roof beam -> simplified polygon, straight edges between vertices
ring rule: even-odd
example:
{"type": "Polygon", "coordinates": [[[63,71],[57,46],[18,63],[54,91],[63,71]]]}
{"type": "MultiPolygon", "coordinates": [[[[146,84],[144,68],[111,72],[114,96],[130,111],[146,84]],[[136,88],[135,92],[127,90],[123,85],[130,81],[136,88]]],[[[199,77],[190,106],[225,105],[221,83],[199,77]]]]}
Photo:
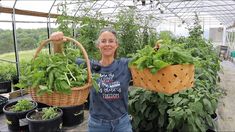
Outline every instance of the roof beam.
{"type": "MultiPolygon", "coordinates": [[[[178,15],[174,12],[173,12],[172,8],[169,8],[165,5],[159,1],[159,4],[163,6],[166,10],[168,10],[182,21],[182,23],[186,21],[183,19],[178,15]]],[[[187,21],[186,24],[188,24],[187,21]]]]}
{"type": "MultiPolygon", "coordinates": [[[[211,15],[216,17],[217,19],[221,21],[222,20],[225,25],[230,24],[228,23],[234,19],[232,17],[234,16],[232,12],[232,14],[231,13],[227,13],[222,15],[219,15],[223,13],[220,13],[217,15],[211,12],[208,14],[212,14],[211,15]]],[[[218,9],[221,9],[221,7],[209,7],[216,10],[218,9]]],[[[217,4],[218,6],[218,3],[216,2],[212,2],[213,3],[217,4]]],[[[211,2],[209,2],[207,4],[209,3],[210,5],[211,2]]],[[[227,10],[226,8],[222,8],[222,9],[226,9],[227,10]]],[[[230,6],[228,4],[225,5],[230,6]]],[[[230,10],[227,11],[231,12],[230,10]]],[[[205,9],[204,9],[205,11],[207,10],[205,9]]]]}
{"type": "MultiPolygon", "coordinates": [[[[15,14],[22,15],[34,16],[39,17],[48,17],[50,15],[51,18],[55,18],[61,15],[59,14],[54,14],[50,13],[50,14],[42,12],[32,11],[26,10],[16,9],[15,7],[15,14]]],[[[13,14],[13,8],[4,7],[0,7],[0,13],[6,13],[13,14]]]]}
{"type": "MultiPolygon", "coordinates": [[[[188,10],[183,12],[183,14],[181,14],[181,17],[184,19],[186,19],[190,16],[186,14],[189,12],[195,13],[194,14],[194,18],[195,16],[196,11],[200,8],[191,8],[192,9],[188,9],[188,10]]],[[[198,7],[199,4],[200,6],[201,2],[201,0],[199,1],[200,0],[196,0],[193,4],[190,5],[193,6],[196,4],[196,7],[198,7]],[[198,3],[197,4],[197,2],[198,2],[198,3]]],[[[198,14],[197,13],[197,15],[198,15],[198,14]]]]}
{"type": "MultiPolygon", "coordinates": [[[[232,6],[233,5],[234,7],[235,4],[229,4],[231,5],[226,4],[224,5],[216,5],[202,6],[194,6],[192,7],[188,6],[182,8],[198,8],[212,7],[219,7],[222,6],[220,7],[227,6],[232,6]]],[[[183,7],[179,7],[175,8],[168,8],[171,9],[175,9],[173,10],[180,9],[183,7]]]]}
{"type": "MultiPolygon", "coordinates": [[[[17,23],[49,23],[46,21],[14,21],[17,23]]],[[[8,23],[13,22],[13,20],[0,20],[0,23],[8,23]]],[[[57,23],[55,22],[49,22],[52,23],[57,23]]]]}

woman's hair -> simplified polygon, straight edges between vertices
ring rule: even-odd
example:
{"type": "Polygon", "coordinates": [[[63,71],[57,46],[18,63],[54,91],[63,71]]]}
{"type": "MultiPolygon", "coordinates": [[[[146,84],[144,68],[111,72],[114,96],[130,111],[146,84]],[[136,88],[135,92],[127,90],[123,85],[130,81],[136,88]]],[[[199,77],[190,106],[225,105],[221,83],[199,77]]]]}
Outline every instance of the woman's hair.
{"type": "MultiPolygon", "coordinates": [[[[98,35],[98,38],[103,32],[107,32],[106,31],[111,33],[115,36],[117,44],[118,42],[117,37],[117,33],[116,32],[113,28],[109,27],[104,27],[106,28],[101,29],[98,35]]],[[[96,44],[99,44],[99,37],[96,41],[96,44]]]]}
{"type": "MultiPolygon", "coordinates": [[[[115,30],[113,28],[109,27],[104,27],[104,28],[100,30],[98,37],[104,32],[106,32],[106,31],[111,33],[115,36],[117,45],[118,43],[117,34],[115,30]]],[[[96,40],[96,45],[98,45],[100,43],[99,38],[96,40]]],[[[114,58],[118,57],[117,56],[117,49],[114,54],[114,58]]]]}

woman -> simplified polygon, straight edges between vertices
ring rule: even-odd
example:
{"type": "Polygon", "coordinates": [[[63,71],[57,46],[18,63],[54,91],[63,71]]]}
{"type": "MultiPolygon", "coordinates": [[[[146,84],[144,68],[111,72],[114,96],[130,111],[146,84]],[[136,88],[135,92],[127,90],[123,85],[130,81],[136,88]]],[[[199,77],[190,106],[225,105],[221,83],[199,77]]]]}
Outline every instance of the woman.
{"type": "MultiPolygon", "coordinates": [[[[100,74],[100,78],[97,81],[99,86],[99,90],[97,93],[93,87],[90,92],[90,102],[88,128],[88,132],[132,132],[132,128],[128,114],[128,91],[129,83],[131,79],[131,74],[128,68],[128,59],[115,59],[118,46],[119,46],[117,39],[117,35],[115,31],[109,28],[103,28],[100,32],[96,45],[99,50],[101,54],[101,59],[98,61],[91,61],[92,67],[95,65],[99,67],[91,70],[100,74]]],[[[54,41],[53,43],[61,43],[61,40],[65,41],[63,37],[63,32],[56,32],[51,35],[50,39],[54,41]]],[[[77,63],[81,63],[78,60],[77,63]]]]}

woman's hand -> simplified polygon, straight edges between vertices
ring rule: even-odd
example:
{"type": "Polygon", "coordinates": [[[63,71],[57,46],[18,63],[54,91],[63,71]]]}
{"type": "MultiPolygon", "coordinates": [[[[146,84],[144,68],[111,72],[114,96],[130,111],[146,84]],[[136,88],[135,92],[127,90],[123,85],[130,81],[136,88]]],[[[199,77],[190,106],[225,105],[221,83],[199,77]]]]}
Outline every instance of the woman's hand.
{"type": "Polygon", "coordinates": [[[54,49],[54,53],[61,53],[63,50],[63,43],[67,41],[65,37],[64,36],[63,32],[55,32],[51,34],[50,39],[52,41],[54,49]]]}
{"type": "Polygon", "coordinates": [[[50,37],[50,41],[51,40],[53,44],[60,44],[66,41],[66,37],[65,39],[63,32],[53,32],[50,37]]]}

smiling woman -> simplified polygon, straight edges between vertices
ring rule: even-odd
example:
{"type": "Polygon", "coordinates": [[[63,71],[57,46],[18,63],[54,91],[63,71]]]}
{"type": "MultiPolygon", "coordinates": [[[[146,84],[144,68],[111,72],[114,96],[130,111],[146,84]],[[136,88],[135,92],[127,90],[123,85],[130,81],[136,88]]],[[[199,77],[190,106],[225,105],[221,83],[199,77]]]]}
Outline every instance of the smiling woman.
{"type": "MultiPolygon", "coordinates": [[[[98,73],[99,77],[96,81],[100,90],[96,91],[93,87],[90,91],[90,99],[89,97],[90,102],[88,128],[88,132],[105,131],[115,131],[113,132],[119,131],[132,132],[132,128],[129,117],[127,107],[128,109],[128,91],[129,83],[131,79],[131,74],[128,65],[129,59],[126,58],[116,59],[116,53],[119,46],[116,33],[113,29],[109,28],[105,28],[100,31],[96,46],[99,50],[101,55],[101,60],[91,60],[92,69],[91,69],[93,73],[98,73]],[[97,66],[101,68],[96,69],[97,66]]],[[[58,44],[65,41],[64,37],[62,32],[55,32],[50,37],[54,44],[58,44]]],[[[77,63],[80,65],[82,62],[78,59],[77,63]]]]}

